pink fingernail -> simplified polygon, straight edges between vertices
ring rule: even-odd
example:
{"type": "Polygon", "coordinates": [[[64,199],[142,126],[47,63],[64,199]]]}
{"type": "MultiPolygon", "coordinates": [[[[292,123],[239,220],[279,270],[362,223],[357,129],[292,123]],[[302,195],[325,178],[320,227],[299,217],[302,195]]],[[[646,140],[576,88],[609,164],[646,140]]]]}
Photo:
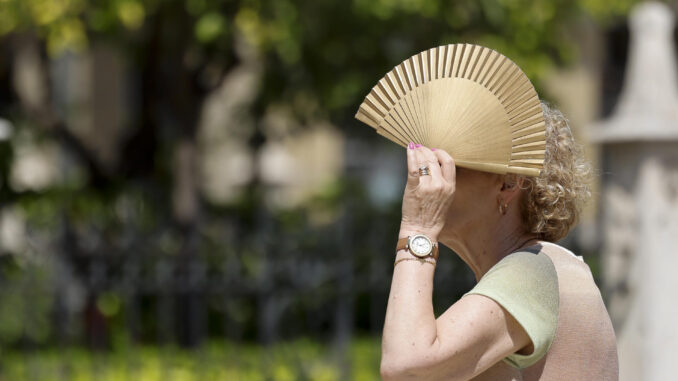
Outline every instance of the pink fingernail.
{"type": "Polygon", "coordinates": [[[419,148],[423,146],[420,144],[416,144],[416,146],[414,147],[419,148]]]}
{"type": "Polygon", "coordinates": [[[436,148],[431,148],[432,151],[436,151],[436,148]]]}
{"type": "Polygon", "coordinates": [[[409,149],[414,149],[415,147],[414,143],[412,142],[410,142],[408,146],[409,149]]]}

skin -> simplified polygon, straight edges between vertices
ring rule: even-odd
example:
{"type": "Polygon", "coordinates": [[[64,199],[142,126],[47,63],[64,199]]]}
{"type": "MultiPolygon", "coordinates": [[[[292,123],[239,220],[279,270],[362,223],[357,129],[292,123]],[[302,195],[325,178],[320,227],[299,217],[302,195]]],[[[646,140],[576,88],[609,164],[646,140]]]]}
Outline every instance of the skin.
{"type": "MultiPolygon", "coordinates": [[[[383,332],[382,347],[381,375],[384,380],[468,380],[482,373],[511,353],[518,352],[528,354],[532,351],[532,343],[522,327],[496,302],[481,295],[468,295],[456,302],[436,320],[432,304],[434,265],[417,261],[401,261],[394,269],[383,332]]],[[[400,238],[420,233],[453,249],[470,267],[478,280],[495,264],[508,254],[537,242],[535,236],[526,232],[522,225],[519,206],[522,178],[514,175],[501,176],[455,167],[453,158],[444,151],[411,144],[407,149],[408,177],[403,198],[400,238]],[[430,176],[419,176],[418,169],[423,165],[429,166],[430,176]],[[507,205],[505,214],[500,212],[499,204],[507,205]]],[[[407,249],[396,252],[396,259],[415,257],[407,249]]]]}

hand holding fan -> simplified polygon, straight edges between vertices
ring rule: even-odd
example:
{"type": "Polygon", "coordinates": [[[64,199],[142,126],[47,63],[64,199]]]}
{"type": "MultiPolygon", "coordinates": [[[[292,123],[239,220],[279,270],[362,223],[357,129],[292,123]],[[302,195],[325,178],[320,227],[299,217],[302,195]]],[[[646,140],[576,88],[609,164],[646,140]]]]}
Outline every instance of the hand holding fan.
{"type": "Polygon", "coordinates": [[[385,75],[372,89],[358,109],[356,118],[375,129],[380,134],[402,146],[412,142],[446,150],[455,160],[456,166],[500,174],[512,173],[538,177],[543,164],[545,149],[545,123],[539,98],[529,79],[514,62],[492,49],[472,44],[452,44],[426,50],[406,60],[385,75]]]}

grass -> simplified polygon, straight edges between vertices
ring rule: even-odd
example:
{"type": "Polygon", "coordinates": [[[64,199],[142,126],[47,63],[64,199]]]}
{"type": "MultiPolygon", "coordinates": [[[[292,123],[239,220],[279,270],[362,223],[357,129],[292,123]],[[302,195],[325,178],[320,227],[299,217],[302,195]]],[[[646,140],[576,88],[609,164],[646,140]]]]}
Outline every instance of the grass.
{"type": "Polygon", "coordinates": [[[325,343],[307,339],[300,339],[274,344],[269,348],[254,344],[238,344],[231,342],[211,342],[195,350],[182,349],[174,347],[124,346],[112,351],[93,352],[80,348],[52,349],[27,352],[0,352],[0,381],[44,380],[105,381],[137,380],[144,381],[241,380],[302,380],[327,381],[348,379],[362,381],[379,380],[380,344],[378,338],[354,338],[344,359],[350,362],[347,373],[342,374],[341,366],[342,356],[325,343]]]}

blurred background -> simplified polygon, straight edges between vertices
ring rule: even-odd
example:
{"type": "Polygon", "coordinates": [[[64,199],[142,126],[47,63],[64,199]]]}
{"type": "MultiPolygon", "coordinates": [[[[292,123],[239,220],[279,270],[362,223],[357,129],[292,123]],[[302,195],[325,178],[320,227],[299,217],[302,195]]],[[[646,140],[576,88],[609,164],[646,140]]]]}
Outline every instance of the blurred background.
{"type": "MultiPolygon", "coordinates": [[[[639,0],[0,0],[0,380],[378,380],[381,337],[406,172],[404,151],[352,117],[363,98],[387,71],[415,53],[441,44],[469,42],[493,48],[515,61],[533,82],[542,99],[563,111],[597,170],[594,198],[585,209],[580,226],[561,243],[582,255],[592,269],[620,329],[633,306],[629,277],[638,223],[633,199],[639,170],[626,174],[620,186],[607,187],[631,164],[657,152],[655,141],[669,157],[678,151],[662,133],[648,139],[634,135],[601,134],[620,113],[620,98],[656,105],[669,96],[656,95],[660,86],[674,92],[676,28],[672,25],[678,2],[651,3],[655,17],[667,21],[654,53],[643,55],[651,63],[668,61],[668,75],[634,98],[628,79],[634,35],[629,19],[639,0]],[[627,246],[614,245],[616,235],[629,241],[627,246]]],[[[440,314],[474,284],[473,274],[448,250],[443,251],[436,275],[434,305],[440,314]]]]}

